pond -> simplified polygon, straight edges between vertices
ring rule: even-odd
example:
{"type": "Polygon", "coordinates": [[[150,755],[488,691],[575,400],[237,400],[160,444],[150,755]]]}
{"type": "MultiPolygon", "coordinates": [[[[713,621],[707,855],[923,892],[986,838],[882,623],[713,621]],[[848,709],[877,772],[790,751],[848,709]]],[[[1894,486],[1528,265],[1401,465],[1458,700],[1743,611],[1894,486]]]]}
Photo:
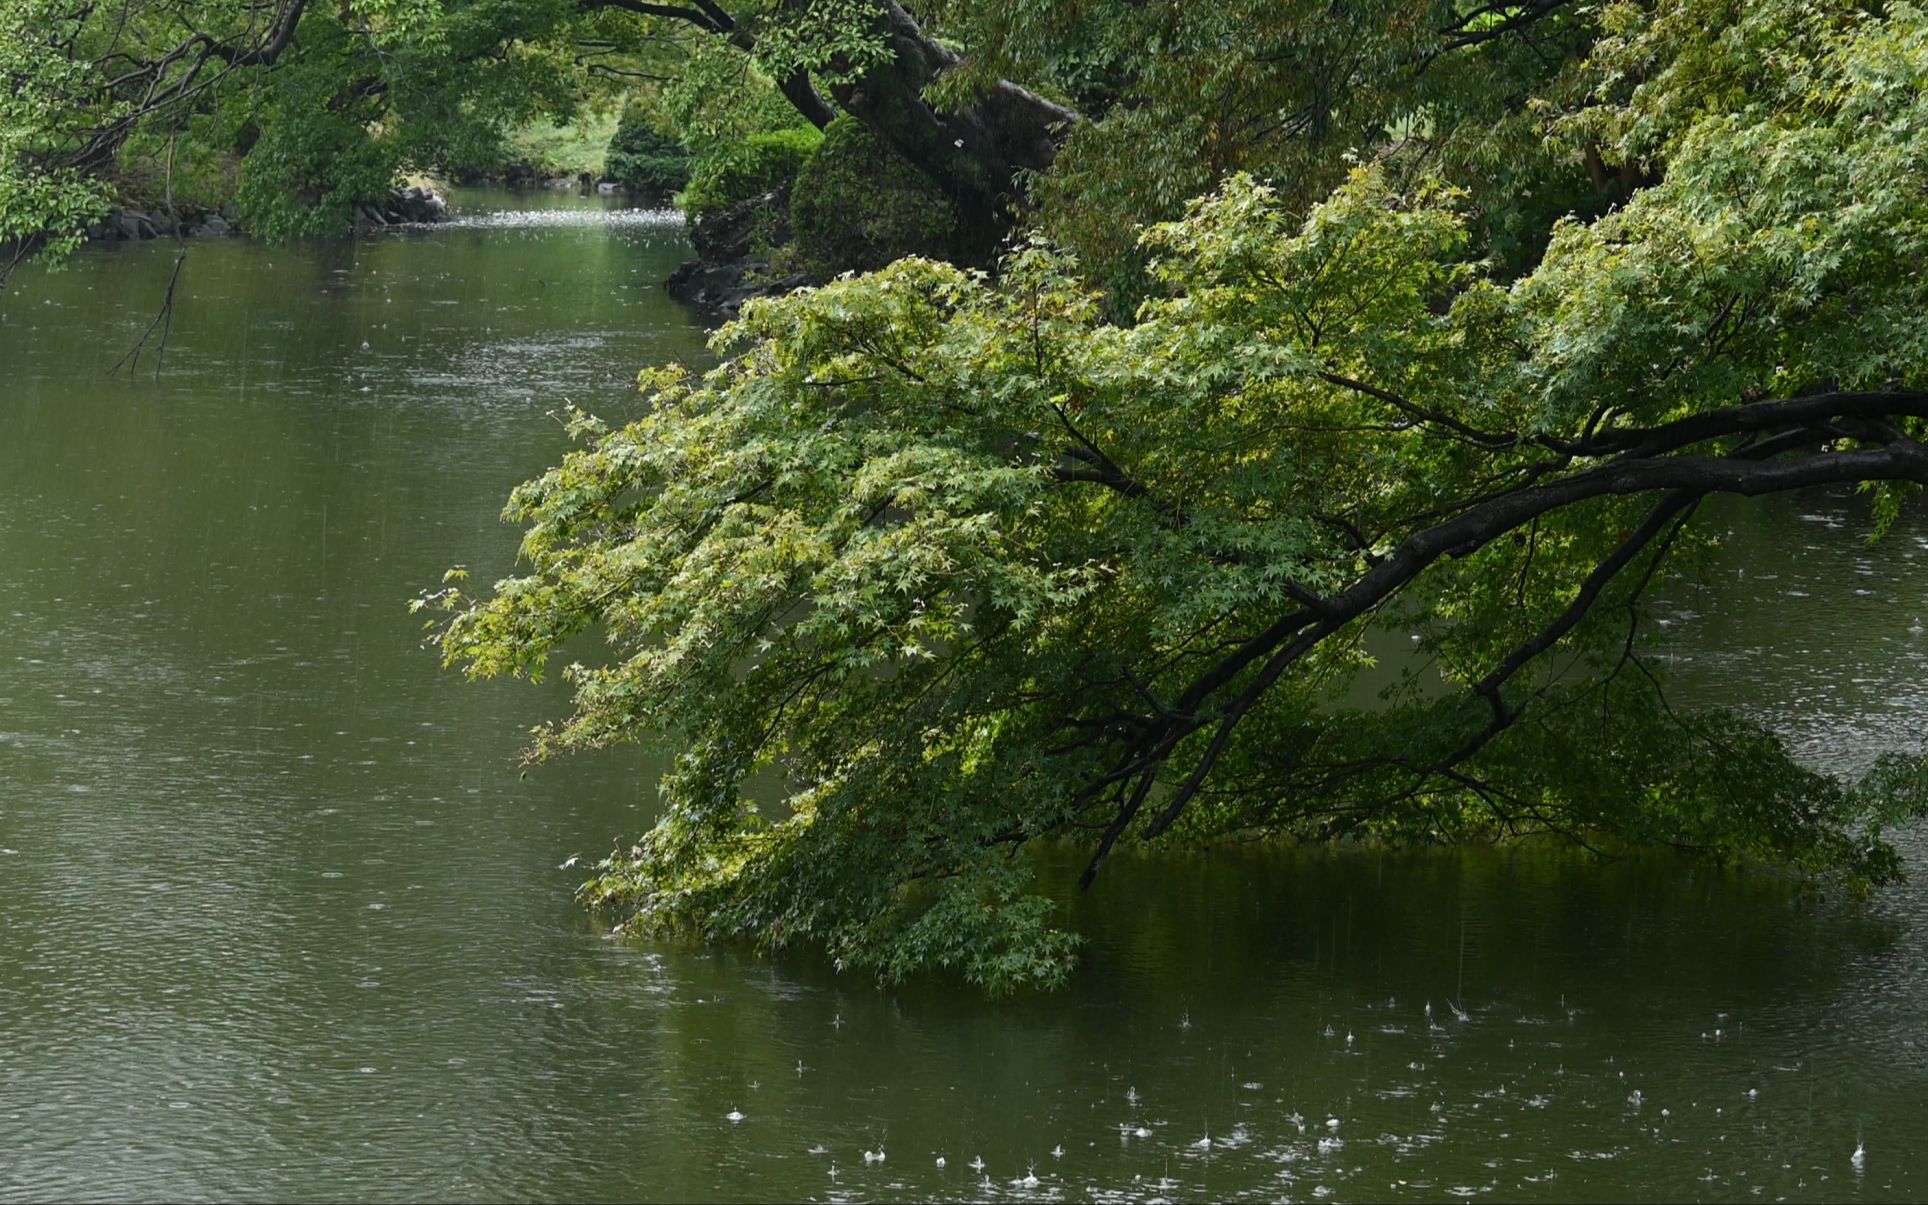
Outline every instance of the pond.
{"type": "MultiPolygon", "coordinates": [[[[703,329],[659,287],[687,251],[678,219],[570,197],[470,193],[450,226],[340,243],[195,242],[183,268],[164,361],[108,372],[151,323],[175,260],[171,244],[87,248],[65,272],[25,272],[0,300],[0,1199],[1294,1199],[1921,1199],[1928,1185],[1928,839],[1903,837],[1913,881],[1864,903],[1663,856],[1608,862],[1548,849],[1435,853],[1232,851],[1118,859],[1071,911],[1092,940],[1085,967],[1061,994],[996,1004],[933,981],[886,993],[812,959],[613,939],[570,896],[582,872],[563,866],[647,827],[657,762],[630,750],[517,774],[527,728],[564,706],[556,684],[466,683],[439,668],[405,602],[459,561],[487,580],[510,566],[517,532],[496,520],[507,491],[561,454],[560,408],[628,412],[639,365],[703,355],[703,329]]],[[[1663,648],[1681,701],[1734,703],[1769,719],[1815,763],[1850,770],[1884,747],[1916,747],[1928,709],[1928,526],[1913,517],[1871,549],[1852,497],[1825,495],[1718,511],[1733,538],[1668,604],[1663,648]]]]}

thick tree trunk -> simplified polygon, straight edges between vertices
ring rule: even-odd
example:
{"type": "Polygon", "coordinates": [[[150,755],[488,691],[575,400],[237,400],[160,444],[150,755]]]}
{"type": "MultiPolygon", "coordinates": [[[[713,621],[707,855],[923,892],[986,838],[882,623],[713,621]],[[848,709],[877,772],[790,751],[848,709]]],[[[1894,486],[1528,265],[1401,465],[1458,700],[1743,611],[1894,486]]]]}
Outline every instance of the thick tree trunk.
{"type": "Polygon", "coordinates": [[[966,251],[986,263],[1019,218],[1022,191],[1019,174],[1049,168],[1063,137],[1080,115],[1005,80],[962,111],[938,111],[924,98],[925,89],[960,60],[955,53],[933,41],[896,0],[884,0],[878,19],[879,30],[893,55],[854,82],[831,88],[838,104],[931,178],[947,193],[957,208],[966,251]]]}
{"type": "MultiPolygon", "coordinates": [[[[959,111],[938,111],[924,98],[925,89],[960,61],[958,55],[930,38],[897,0],[880,0],[875,19],[877,32],[891,56],[853,81],[830,89],[838,105],[932,179],[953,200],[961,224],[962,249],[969,258],[988,263],[1020,216],[1022,193],[1019,174],[1047,170],[1069,128],[1082,120],[1078,113],[1004,80],[959,111]]],[[[682,21],[723,37],[744,52],[754,52],[757,39],[714,0],[577,0],[583,10],[614,9],[682,21]]],[[[778,82],[781,91],[807,120],[822,129],[836,115],[801,69],[778,82]]],[[[787,0],[787,5],[800,10],[808,0],[787,0]]]]}

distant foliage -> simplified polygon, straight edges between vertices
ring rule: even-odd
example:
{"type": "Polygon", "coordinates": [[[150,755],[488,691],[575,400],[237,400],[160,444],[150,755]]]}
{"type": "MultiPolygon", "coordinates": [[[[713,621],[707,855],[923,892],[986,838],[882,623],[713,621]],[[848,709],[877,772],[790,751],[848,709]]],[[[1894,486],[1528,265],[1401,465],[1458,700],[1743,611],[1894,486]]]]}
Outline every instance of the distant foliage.
{"type": "Polygon", "coordinates": [[[822,139],[822,133],[811,126],[750,135],[740,143],[717,146],[695,162],[683,201],[685,212],[693,216],[722,212],[741,202],[789,189],[822,139]]]}
{"type": "Polygon", "coordinates": [[[679,140],[656,129],[642,108],[633,106],[625,111],[609,145],[604,168],[605,175],[635,192],[663,198],[686,187],[690,178],[690,156],[679,140]]]}
{"type": "Polygon", "coordinates": [[[825,129],[822,143],[802,167],[792,195],[791,210],[798,266],[813,277],[826,278],[848,270],[869,271],[911,254],[946,259],[956,228],[956,217],[946,196],[929,180],[855,120],[844,116],[825,129]]]}
{"type": "MultiPolygon", "coordinates": [[[[646,31],[606,23],[558,0],[513,4],[442,0],[354,0],[338,4],[285,0],[256,4],[132,0],[112,7],[47,0],[0,0],[0,248],[16,239],[56,254],[72,249],[84,229],[116,201],[158,207],[172,190],[177,207],[212,208],[233,193],[252,232],[269,236],[337,232],[349,226],[356,203],[381,202],[403,173],[501,161],[503,132],[540,118],[565,121],[607,91],[565,47],[592,36],[611,53],[634,54],[645,44],[646,31]]],[[[14,257],[0,253],[0,284],[14,257]]]]}

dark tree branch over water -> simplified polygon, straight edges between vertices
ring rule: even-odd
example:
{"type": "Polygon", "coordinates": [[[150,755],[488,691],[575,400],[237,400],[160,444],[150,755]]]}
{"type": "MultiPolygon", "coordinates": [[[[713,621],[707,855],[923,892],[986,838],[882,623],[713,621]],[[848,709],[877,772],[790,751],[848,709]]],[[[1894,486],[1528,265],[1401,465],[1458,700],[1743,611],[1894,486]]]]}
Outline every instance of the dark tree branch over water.
{"type": "Polygon", "coordinates": [[[1637,531],[1598,563],[1568,607],[1470,687],[1493,707],[1494,720],[1474,741],[1428,771],[1444,776],[1523,716],[1526,708],[1503,702],[1501,688],[1536,658],[1551,650],[1584,619],[1607,585],[1683,511],[1705,496],[1727,492],[1751,497],[1828,485],[1893,482],[1928,485],[1928,450],[1891,421],[1880,428],[1878,450],[1824,451],[1765,461],[1763,455],[1826,448],[1843,438],[1843,429],[1873,420],[1928,419],[1928,393],[1895,392],[1872,394],[1829,394],[1736,407],[1651,429],[1620,429],[1611,436],[1559,442],[1573,456],[1600,456],[1609,448],[1629,449],[1606,464],[1490,498],[1402,540],[1355,582],[1335,594],[1306,597],[1305,604],[1237,645],[1229,654],[1193,679],[1171,706],[1154,716],[1125,716],[1112,739],[1123,746],[1115,767],[1084,789],[1089,796],[1114,795],[1119,808],[1081,880],[1088,887],[1118,838],[1138,815],[1161,771],[1183,741],[1202,731],[1213,734],[1205,751],[1144,832],[1154,838],[1172,827],[1215,768],[1237,726],[1283,675],[1351,622],[1374,612],[1442,556],[1465,557],[1560,508],[1607,496],[1664,492],[1666,497],[1637,531]],[[1666,454],[1740,432],[1766,436],[1719,457],[1678,457],[1666,454]],[[1227,689],[1243,680],[1243,688],[1226,698],[1227,689]]]}

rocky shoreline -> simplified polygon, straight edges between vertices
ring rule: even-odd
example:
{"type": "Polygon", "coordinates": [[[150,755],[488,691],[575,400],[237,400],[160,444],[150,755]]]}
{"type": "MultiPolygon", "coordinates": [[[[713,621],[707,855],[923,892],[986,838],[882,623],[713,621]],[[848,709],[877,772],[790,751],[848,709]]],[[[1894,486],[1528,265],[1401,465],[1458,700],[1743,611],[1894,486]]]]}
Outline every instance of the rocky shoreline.
{"type": "Polygon", "coordinates": [[[111,210],[106,217],[87,230],[89,240],[103,242],[136,241],[156,238],[189,237],[220,237],[242,233],[232,206],[224,206],[222,211],[182,217],[178,220],[164,211],[150,212],[126,209],[111,210]]]}
{"type": "MultiPolygon", "coordinates": [[[[482,172],[464,171],[450,175],[451,182],[463,186],[498,186],[512,189],[545,190],[559,192],[573,191],[584,196],[595,195],[610,196],[631,194],[632,190],[620,181],[608,176],[584,171],[572,173],[558,172],[528,163],[515,163],[499,170],[482,172]]],[[[657,198],[667,201],[667,194],[657,198]]]]}
{"type": "Polygon", "coordinates": [[[700,216],[689,223],[689,234],[698,256],[675,270],[664,284],[666,293],[708,317],[735,318],[749,299],[783,294],[810,282],[802,273],[782,273],[772,256],[791,241],[789,193],[780,191],[749,199],[720,213],[700,216]]]}
{"type": "MultiPolygon", "coordinates": [[[[105,242],[135,241],[177,237],[208,238],[246,235],[240,214],[231,203],[216,211],[171,215],[165,211],[116,209],[86,231],[89,240],[105,242]]],[[[449,208],[446,199],[434,189],[420,186],[397,186],[382,205],[358,205],[355,210],[354,229],[358,234],[395,226],[432,224],[447,219],[449,208]]]]}

